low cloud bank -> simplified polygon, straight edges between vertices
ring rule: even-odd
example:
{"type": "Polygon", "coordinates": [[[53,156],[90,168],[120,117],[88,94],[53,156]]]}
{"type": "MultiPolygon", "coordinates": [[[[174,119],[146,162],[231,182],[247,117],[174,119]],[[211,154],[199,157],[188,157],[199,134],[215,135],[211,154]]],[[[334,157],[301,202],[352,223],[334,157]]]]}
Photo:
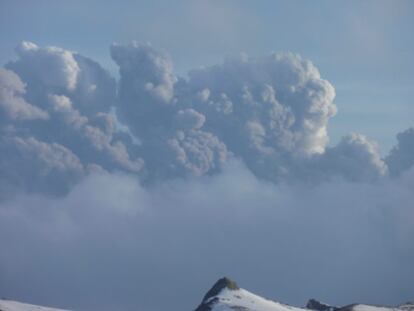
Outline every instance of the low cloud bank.
{"type": "Polygon", "coordinates": [[[35,196],[22,196],[0,206],[0,242],[3,250],[0,254],[0,292],[7,297],[82,310],[189,310],[197,305],[205,290],[220,276],[229,275],[238,280],[240,284],[268,297],[303,306],[307,298],[315,297],[339,304],[357,302],[396,304],[412,299],[414,249],[412,244],[414,221],[413,200],[414,172],[410,171],[398,179],[375,184],[346,182],[324,183],[311,187],[275,185],[258,179],[240,162],[231,162],[221,174],[188,180],[176,180],[149,187],[142,187],[135,177],[119,174],[93,174],[78,184],[63,198],[54,199],[35,196]]]}

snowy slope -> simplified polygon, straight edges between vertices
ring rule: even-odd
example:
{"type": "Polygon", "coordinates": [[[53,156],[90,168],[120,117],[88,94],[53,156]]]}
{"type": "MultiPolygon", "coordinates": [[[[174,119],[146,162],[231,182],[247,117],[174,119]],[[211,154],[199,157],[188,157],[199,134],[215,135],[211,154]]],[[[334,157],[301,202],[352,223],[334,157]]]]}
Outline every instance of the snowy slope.
{"type": "Polygon", "coordinates": [[[377,306],[362,304],[355,304],[343,307],[338,309],[338,311],[414,311],[414,303],[406,303],[408,304],[404,304],[397,307],[391,307],[377,306]]]}
{"type": "Polygon", "coordinates": [[[236,310],[243,311],[304,311],[308,309],[294,307],[270,300],[264,298],[254,294],[246,290],[239,288],[236,283],[227,278],[222,278],[215,284],[205,296],[202,302],[196,311],[232,311],[236,310]]]}
{"type": "MultiPolygon", "coordinates": [[[[243,289],[233,290],[227,289],[223,289],[213,307],[211,310],[217,311],[234,310],[247,310],[280,311],[304,311],[304,309],[289,306],[263,298],[243,289]]],[[[216,298],[211,298],[212,301],[216,298]]]]}
{"type": "Polygon", "coordinates": [[[3,299],[0,299],[0,311],[66,311],[68,310],[54,308],[38,306],[36,305],[28,304],[15,301],[3,299]]]}
{"type": "Polygon", "coordinates": [[[400,309],[404,311],[414,311],[414,302],[409,302],[405,304],[399,306],[399,310],[400,309]]]}
{"type": "Polygon", "coordinates": [[[395,309],[391,308],[385,307],[366,305],[362,304],[356,304],[346,307],[345,307],[341,309],[346,309],[350,311],[391,311],[395,309]]]}
{"type": "MultiPolygon", "coordinates": [[[[312,299],[310,300],[305,308],[294,307],[274,301],[263,298],[237,286],[235,282],[227,278],[222,278],[216,282],[203,298],[202,302],[195,311],[414,311],[414,303],[408,303],[395,307],[388,307],[359,304],[353,304],[342,307],[331,306],[312,299]]],[[[0,311],[69,311],[67,310],[40,306],[4,299],[0,299],[0,311]]]]}
{"type": "Polygon", "coordinates": [[[330,306],[319,302],[313,299],[309,301],[306,308],[302,308],[294,307],[274,301],[266,299],[241,288],[239,288],[235,282],[227,278],[222,278],[210,289],[204,297],[202,302],[195,311],[308,311],[312,310],[321,311],[414,311],[414,303],[409,303],[396,307],[389,307],[375,306],[360,304],[354,304],[341,307],[330,306]]]}

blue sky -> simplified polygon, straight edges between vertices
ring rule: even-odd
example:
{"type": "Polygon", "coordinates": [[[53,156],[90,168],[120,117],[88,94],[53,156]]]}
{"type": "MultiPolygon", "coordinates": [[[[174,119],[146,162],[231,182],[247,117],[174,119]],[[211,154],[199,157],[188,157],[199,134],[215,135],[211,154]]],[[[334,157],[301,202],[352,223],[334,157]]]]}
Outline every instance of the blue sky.
{"type": "Polygon", "coordinates": [[[339,112],[329,125],[331,142],[336,143],[340,137],[352,131],[360,132],[379,142],[384,155],[395,143],[395,134],[412,125],[413,104],[414,64],[412,57],[414,50],[414,40],[412,36],[414,5],[411,1],[259,1],[133,1],[101,1],[1,1],[0,20],[2,44],[0,48],[0,60],[3,64],[14,57],[13,49],[22,40],[32,41],[41,46],[54,45],[77,51],[99,61],[116,75],[117,69],[109,55],[109,45],[113,42],[126,43],[132,40],[151,43],[156,47],[166,51],[172,56],[177,74],[185,75],[188,69],[219,62],[227,56],[245,52],[253,56],[260,56],[273,51],[293,51],[314,62],[323,76],[333,84],[337,92],[336,102],[339,112]]]}

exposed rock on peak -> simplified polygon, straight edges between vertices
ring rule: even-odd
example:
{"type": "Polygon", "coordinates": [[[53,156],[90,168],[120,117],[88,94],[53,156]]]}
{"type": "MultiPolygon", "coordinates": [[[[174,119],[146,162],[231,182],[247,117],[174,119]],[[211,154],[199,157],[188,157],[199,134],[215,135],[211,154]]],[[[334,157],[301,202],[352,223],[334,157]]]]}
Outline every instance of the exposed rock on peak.
{"type": "Polygon", "coordinates": [[[208,300],[208,299],[217,295],[225,288],[227,288],[231,290],[235,290],[239,289],[238,285],[232,280],[226,277],[222,277],[224,278],[219,279],[213,286],[206,294],[203,299],[203,301],[208,300]]]}
{"type": "Polygon", "coordinates": [[[238,290],[239,288],[237,284],[232,280],[226,277],[222,277],[224,278],[219,279],[213,286],[206,294],[203,299],[202,303],[197,307],[196,311],[207,311],[211,310],[211,306],[218,300],[214,298],[214,297],[218,295],[222,290],[226,288],[230,290],[238,290]]]}
{"type": "Polygon", "coordinates": [[[307,310],[308,309],[320,311],[336,311],[340,308],[333,306],[329,306],[331,305],[326,304],[314,299],[310,299],[306,305],[307,310]]]}

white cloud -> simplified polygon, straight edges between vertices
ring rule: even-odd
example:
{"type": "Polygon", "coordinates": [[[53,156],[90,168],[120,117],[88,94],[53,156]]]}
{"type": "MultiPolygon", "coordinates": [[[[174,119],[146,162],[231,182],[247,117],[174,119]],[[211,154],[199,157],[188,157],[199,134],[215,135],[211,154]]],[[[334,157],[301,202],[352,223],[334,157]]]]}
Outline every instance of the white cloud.
{"type": "Polygon", "coordinates": [[[77,81],[80,70],[78,64],[74,58],[73,53],[58,47],[52,47],[40,48],[32,42],[26,42],[24,41],[15,49],[21,60],[13,65],[17,66],[20,70],[29,71],[34,75],[30,78],[40,80],[40,82],[54,87],[72,90],[76,88],[77,81]]]}
{"type": "Polygon", "coordinates": [[[350,181],[367,182],[377,181],[388,175],[388,168],[386,164],[381,158],[377,144],[361,134],[357,134],[353,133],[343,138],[337,146],[327,149],[324,155],[319,160],[320,167],[317,168],[322,174],[331,175],[329,174],[336,175],[350,181]]]}

